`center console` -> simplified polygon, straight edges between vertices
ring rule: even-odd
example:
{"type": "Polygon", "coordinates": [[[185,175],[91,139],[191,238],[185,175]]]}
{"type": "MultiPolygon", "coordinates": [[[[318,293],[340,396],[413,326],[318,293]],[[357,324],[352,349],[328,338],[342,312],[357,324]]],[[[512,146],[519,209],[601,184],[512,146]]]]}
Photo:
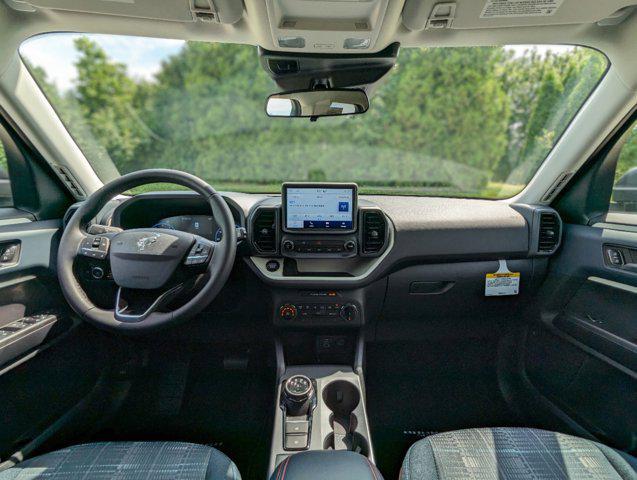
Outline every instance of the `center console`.
{"type": "MultiPolygon", "coordinates": [[[[364,392],[362,377],[350,367],[331,365],[305,365],[287,367],[279,379],[270,461],[270,475],[283,462],[299,452],[353,452],[359,454],[372,464],[374,460],[363,392],[364,392]]],[[[330,460],[329,455],[322,458],[330,460]]]]}
{"type": "Polygon", "coordinates": [[[381,478],[376,470],[366,410],[363,371],[363,328],[369,315],[376,315],[380,310],[385,290],[384,282],[372,282],[364,287],[358,284],[382,261],[393,245],[393,229],[389,220],[381,210],[367,200],[359,201],[357,184],[348,183],[284,183],[280,197],[268,197],[253,209],[248,218],[248,235],[253,254],[246,262],[270,287],[272,321],[276,328],[277,381],[269,475],[278,472],[278,477],[288,476],[295,471],[324,473],[331,468],[330,478],[381,478]]]}

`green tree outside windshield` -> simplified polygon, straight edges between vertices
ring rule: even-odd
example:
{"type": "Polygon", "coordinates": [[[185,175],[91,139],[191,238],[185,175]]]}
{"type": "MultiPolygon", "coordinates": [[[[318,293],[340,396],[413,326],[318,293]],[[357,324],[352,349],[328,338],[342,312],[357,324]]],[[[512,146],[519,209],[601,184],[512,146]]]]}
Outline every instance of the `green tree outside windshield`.
{"type": "Polygon", "coordinates": [[[371,97],[371,108],[365,115],[321,119],[314,123],[299,119],[274,119],[264,116],[265,97],[279,90],[260,66],[254,46],[189,42],[176,54],[164,61],[153,82],[131,78],[124,65],[111,61],[97,42],[86,36],[75,39],[77,79],[75,88],[62,94],[48,82],[42,69],[31,69],[77,142],[103,179],[138,169],[158,167],[181,169],[202,177],[217,188],[244,191],[278,191],[280,181],[357,181],[363,193],[390,193],[498,198],[512,196],[524,187],[604,73],[607,59],[593,50],[577,48],[559,54],[530,51],[521,56],[501,47],[402,49],[397,64],[371,97]]]}

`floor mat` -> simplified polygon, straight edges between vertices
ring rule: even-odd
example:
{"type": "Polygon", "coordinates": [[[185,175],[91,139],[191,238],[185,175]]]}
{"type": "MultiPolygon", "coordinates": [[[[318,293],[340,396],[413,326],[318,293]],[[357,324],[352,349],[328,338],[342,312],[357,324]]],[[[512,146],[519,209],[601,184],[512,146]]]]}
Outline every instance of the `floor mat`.
{"type": "Polygon", "coordinates": [[[517,426],[520,420],[508,407],[501,395],[497,385],[496,366],[496,343],[486,340],[472,340],[431,344],[386,344],[371,344],[367,346],[365,375],[367,394],[367,406],[376,461],[385,478],[397,478],[402,461],[409,446],[419,439],[437,432],[482,426],[517,426]]]}
{"type": "Polygon", "coordinates": [[[248,358],[247,368],[237,368],[242,362],[224,360],[224,356],[218,352],[211,352],[209,347],[202,351],[181,348],[179,352],[154,352],[148,365],[155,365],[134,388],[120,415],[115,418],[108,429],[100,432],[97,439],[120,440],[175,440],[206,444],[217,448],[230,457],[237,465],[244,480],[263,479],[267,471],[274,400],[275,370],[269,352],[265,349],[239,354],[248,358]]]}

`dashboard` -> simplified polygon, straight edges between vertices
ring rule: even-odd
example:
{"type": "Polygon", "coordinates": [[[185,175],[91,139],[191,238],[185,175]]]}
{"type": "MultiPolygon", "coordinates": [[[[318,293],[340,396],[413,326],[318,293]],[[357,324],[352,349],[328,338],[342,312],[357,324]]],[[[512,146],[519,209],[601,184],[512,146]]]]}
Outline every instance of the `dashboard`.
{"type": "MultiPolygon", "coordinates": [[[[461,262],[479,259],[540,257],[552,254],[558,246],[548,252],[539,250],[538,245],[542,218],[547,215],[557,217],[557,213],[548,207],[510,204],[495,201],[447,198],[358,195],[356,183],[283,183],[280,194],[223,193],[224,197],[233,215],[237,228],[243,230],[236,254],[261,280],[270,285],[289,287],[311,287],[322,286],[355,288],[368,284],[406,265],[425,262],[461,262]]],[[[115,200],[100,223],[125,229],[150,227],[179,230],[197,234],[214,241],[220,241],[223,235],[206,201],[194,192],[151,192],[115,200]]]]}
{"type": "MultiPolygon", "coordinates": [[[[510,204],[497,201],[445,198],[358,195],[356,184],[285,183],[280,194],[252,194],[232,192],[222,194],[241,233],[238,237],[235,293],[223,296],[234,309],[241,304],[243,282],[258,282],[253,292],[268,292],[272,318],[280,327],[361,325],[372,304],[385,297],[394,299],[393,312],[408,314],[412,304],[421,300],[444,302],[445,308],[461,308],[467,298],[473,298],[483,309],[492,304],[484,296],[485,273],[496,272],[500,259],[506,259],[511,271],[520,272],[524,286],[530,286],[533,278],[546,269],[546,259],[559,248],[561,223],[557,212],[547,206],[510,204]],[[546,225],[559,230],[550,234],[555,243],[547,250],[541,240],[548,238],[543,230],[546,225]]],[[[190,232],[214,241],[222,240],[223,235],[207,201],[195,192],[151,192],[113,200],[96,220],[100,224],[124,229],[155,228],[190,232]]],[[[84,277],[99,284],[110,276],[104,265],[86,265],[84,277]]],[[[99,286],[98,292],[107,290],[99,286]]]]}

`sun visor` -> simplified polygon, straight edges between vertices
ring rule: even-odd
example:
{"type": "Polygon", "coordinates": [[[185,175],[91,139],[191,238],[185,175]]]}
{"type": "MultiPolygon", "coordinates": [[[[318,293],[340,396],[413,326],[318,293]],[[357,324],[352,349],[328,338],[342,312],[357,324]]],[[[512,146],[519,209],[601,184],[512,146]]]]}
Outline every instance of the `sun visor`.
{"type": "Polygon", "coordinates": [[[454,29],[459,30],[470,29],[512,27],[519,26],[532,26],[603,23],[607,19],[617,19],[632,12],[629,7],[637,5],[637,0],[483,0],[458,0],[454,2],[443,2],[431,0],[406,0],[402,14],[402,24],[411,31],[427,29],[454,29]]]}
{"type": "Polygon", "coordinates": [[[104,0],[5,0],[6,4],[13,9],[21,11],[32,12],[43,9],[119,16],[191,23],[198,21],[213,23],[234,24],[242,18],[244,8],[242,0],[104,0]]]}

